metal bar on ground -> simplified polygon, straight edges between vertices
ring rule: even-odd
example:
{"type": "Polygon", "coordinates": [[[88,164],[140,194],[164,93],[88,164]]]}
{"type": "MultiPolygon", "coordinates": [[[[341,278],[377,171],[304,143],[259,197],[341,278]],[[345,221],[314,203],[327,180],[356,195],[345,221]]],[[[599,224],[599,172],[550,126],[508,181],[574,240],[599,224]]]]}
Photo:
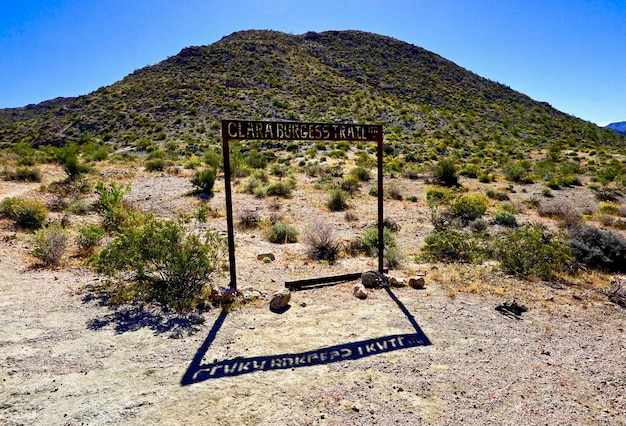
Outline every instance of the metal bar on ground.
{"type": "Polygon", "coordinates": [[[352,281],[361,278],[362,273],[351,273],[334,276],[324,277],[309,279],[290,281],[285,282],[285,287],[292,290],[296,289],[302,289],[306,287],[312,287],[333,284],[344,282],[352,281]]]}
{"type": "MultiPolygon", "coordinates": [[[[357,280],[361,278],[362,273],[348,273],[339,275],[300,280],[288,281],[285,282],[285,287],[291,290],[301,290],[305,288],[321,286],[346,282],[357,280]]],[[[379,271],[382,273],[388,272],[388,269],[383,269],[385,270],[379,271]]]]}

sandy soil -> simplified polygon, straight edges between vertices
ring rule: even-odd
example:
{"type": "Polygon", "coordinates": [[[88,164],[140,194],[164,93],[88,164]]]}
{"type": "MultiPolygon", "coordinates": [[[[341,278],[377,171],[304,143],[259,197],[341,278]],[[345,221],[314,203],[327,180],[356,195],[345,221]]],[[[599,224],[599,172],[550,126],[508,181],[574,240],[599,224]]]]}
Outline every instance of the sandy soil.
{"type": "MultiPolygon", "coordinates": [[[[453,425],[564,424],[613,425],[626,424],[626,338],[624,331],[626,312],[590,285],[553,285],[515,280],[498,272],[494,265],[452,267],[414,263],[409,255],[398,276],[427,272],[425,290],[407,288],[372,290],[365,301],[352,296],[352,283],[293,292],[289,309],[280,314],[269,311],[267,296],[227,313],[217,309],[185,318],[169,317],[153,307],[104,307],[87,289],[102,279],[73,261],[59,270],[37,268],[28,254],[28,238],[4,219],[0,223],[0,424],[14,425],[49,424],[365,425],[453,425]],[[519,317],[502,315],[494,307],[513,298],[529,309],[519,317]]],[[[237,233],[239,289],[250,286],[266,295],[284,287],[284,280],[362,271],[376,266],[375,259],[359,258],[342,259],[334,267],[305,260],[302,244],[279,246],[266,243],[258,231],[237,233]],[[256,259],[256,253],[275,252],[277,261],[266,264],[256,259]]],[[[170,218],[199,202],[184,195],[189,191],[188,176],[147,177],[139,173],[134,179],[128,199],[146,209],[170,218]]],[[[416,202],[389,202],[389,213],[402,225],[401,241],[404,252],[416,253],[428,228],[426,212],[416,202]]],[[[341,214],[315,213],[333,221],[347,239],[375,218],[374,199],[363,198],[358,204],[359,223],[346,222],[341,214]]],[[[308,208],[322,196],[298,191],[282,211],[289,222],[301,225],[314,216],[308,208]]],[[[239,205],[258,207],[265,214],[269,207],[260,200],[238,193],[239,205]]],[[[10,188],[3,181],[0,197],[33,191],[34,187],[10,188]]],[[[418,184],[403,180],[404,193],[420,195],[418,184]]],[[[219,230],[225,229],[223,216],[206,225],[219,230]]],[[[209,204],[223,206],[223,193],[218,192],[209,204]]]]}

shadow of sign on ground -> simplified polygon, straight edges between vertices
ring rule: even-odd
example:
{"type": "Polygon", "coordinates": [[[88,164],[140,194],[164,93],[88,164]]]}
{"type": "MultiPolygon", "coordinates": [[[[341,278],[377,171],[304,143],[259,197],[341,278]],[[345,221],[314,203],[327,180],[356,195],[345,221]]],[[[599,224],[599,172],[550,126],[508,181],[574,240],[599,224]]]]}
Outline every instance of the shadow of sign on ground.
{"type": "Polygon", "coordinates": [[[182,379],[181,384],[185,386],[211,379],[241,375],[261,371],[268,371],[304,367],[353,360],[380,354],[414,347],[431,345],[430,341],[421,329],[413,316],[389,288],[385,290],[408,319],[411,325],[415,329],[415,333],[398,334],[326,347],[301,353],[292,353],[244,358],[240,357],[206,364],[201,363],[228,315],[223,311],[215,322],[203,344],[199,349],[182,379]]]}

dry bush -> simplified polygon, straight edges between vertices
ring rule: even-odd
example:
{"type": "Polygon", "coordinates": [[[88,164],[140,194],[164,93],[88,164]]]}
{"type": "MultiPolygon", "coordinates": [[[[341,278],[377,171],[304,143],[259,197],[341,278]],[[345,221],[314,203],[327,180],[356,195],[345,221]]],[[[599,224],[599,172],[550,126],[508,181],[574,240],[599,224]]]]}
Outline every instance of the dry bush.
{"type": "Polygon", "coordinates": [[[538,209],[538,214],[543,217],[547,217],[559,220],[560,222],[560,226],[564,228],[571,228],[580,225],[582,221],[582,216],[580,212],[571,205],[573,204],[566,202],[560,201],[558,202],[552,202],[540,205],[538,209]]]}
{"type": "Polygon", "coordinates": [[[257,227],[259,223],[260,219],[258,211],[253,209],[246,209],[240,213],[239,218],[239,227],[242,229],[252,229],[257,227]]]}
{"type": "Polygon", "coordinates": [[[307,253],[309,257],[315,260],[325,260],[330,262],[334,262],[339,253],[341,247],[341,243],[336,236],[333,227],[327,223],[317,223],[307,228],[304,234],[304,243],[308,246],[307,253]]]}
{"type": "Polygon", "coordinates": [[[626,281],[619,277],[615,277],[611,282],[610,287],[605,291],[610,301],[619,305],[626,308],[626,281]]]}
{"type": "Polygon", "coordinates": [[[55,225],[37,230],[32,238],[32,243],[33,247],[31,252],[33,256],[40,260],[45,266],[56,266],[61,262],[62,258],[66,251],[69,238],[69,233],[60,226],[55,225]]]}

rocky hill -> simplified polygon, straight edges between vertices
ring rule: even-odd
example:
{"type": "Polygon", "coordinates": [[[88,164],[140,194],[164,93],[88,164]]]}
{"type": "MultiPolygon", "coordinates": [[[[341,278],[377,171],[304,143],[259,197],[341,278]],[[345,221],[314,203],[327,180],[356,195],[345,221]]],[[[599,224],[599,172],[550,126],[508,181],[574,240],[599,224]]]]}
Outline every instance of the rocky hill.
{"type": "Polygon", "coordinates": [[[624,122],[618,122],[612,123],[604,127],[606,127],[607,128],[623,135],[626,135],[626,121],[622,121],[624,122]]]}
{"type": "Polygon", "coordinates": [[[293,35],[270,31],[244,31],[230,35],[211,45],[185,48],[180,53],[157,64],[140,69],[114,84],[78,98],[63,98],[24,108],[0,110],[0,145],[23,141],[33,145],[63,145],[69,142],[105,142],[117,147],[136,143],[141,140],[166,141],[207,146],[219,141],[219,120],[223,118],[372,122],[384,124],[388,144],[406,146],[495,144],[494,148],[524,144],[539,146],[565,142],[571,145],[596,144],[625,144],[623,136],[560,112],[545,103],[536,101],[504,85],[482,78],[427,50],[389,37],[356,31],[334,31],[293,35]]]}

